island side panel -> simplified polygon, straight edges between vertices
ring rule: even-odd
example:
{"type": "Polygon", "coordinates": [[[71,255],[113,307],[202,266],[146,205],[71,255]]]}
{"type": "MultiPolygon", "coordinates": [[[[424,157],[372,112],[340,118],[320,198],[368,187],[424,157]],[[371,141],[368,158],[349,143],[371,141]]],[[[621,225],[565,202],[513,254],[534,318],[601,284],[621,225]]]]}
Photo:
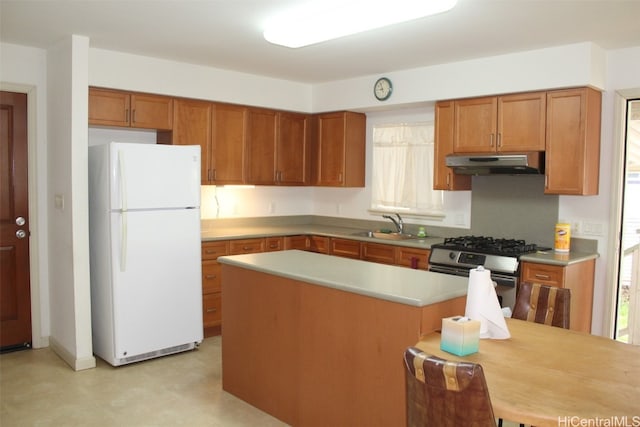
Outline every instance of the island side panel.
{"type": "Polygon", "coordinates": [[[301,338],[300,407],[300,426],[384,426],[405,425],[405,397],[402,355],[405,348],[414,344],[413,339],[420,334],[420,308],[318,286],[302,284],[302,295],[301,326],[303,333],[301,338]]]}
{"type": "Polygon", "coordinates": [[[293,426],[326,426],[330,425],[375,426],[405,425],[405,398],[402,356],[405,348],[415,344],[421,334],[441,327],[434,319],[463,313],[459,303],[464,297],[423,307],[411,306],[223,264],[223,389],[293,426]]]}
{"type": "Polygon", "coordinates": [[[224,390],[240,398],[290,425],[297,425],[299,354],[298,338],[301,333],[299,326],[300,290],[299,284],[294,281],[229,265],[222,265],[223,326],[222,331],[222,380],[224,390]]]}
{"type": "Polygon", "coordinates": [[[437,330],[441,330],[443,318],[459,315],[464,315],[466,307],[466,295],[442,302],[433,304],[423,307],[421,311],[422,315],[421,326],[421,336],[437,330]]]}

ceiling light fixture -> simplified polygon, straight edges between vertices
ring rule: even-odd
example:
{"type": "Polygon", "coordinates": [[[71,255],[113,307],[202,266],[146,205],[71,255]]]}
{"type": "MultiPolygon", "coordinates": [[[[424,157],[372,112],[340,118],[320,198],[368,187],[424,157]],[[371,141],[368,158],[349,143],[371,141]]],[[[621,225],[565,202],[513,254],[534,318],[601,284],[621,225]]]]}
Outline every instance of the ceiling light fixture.
{"type": "Polygon", "coordinates": [[[306,46],[341,37],[416,19],[450,10],[456,5],[456,0],[321,0],[306,3],[298,8],[287,11],[275,17],[268,22],[263,33],[265,39],[274,44],[295,48],[306,46]]]}

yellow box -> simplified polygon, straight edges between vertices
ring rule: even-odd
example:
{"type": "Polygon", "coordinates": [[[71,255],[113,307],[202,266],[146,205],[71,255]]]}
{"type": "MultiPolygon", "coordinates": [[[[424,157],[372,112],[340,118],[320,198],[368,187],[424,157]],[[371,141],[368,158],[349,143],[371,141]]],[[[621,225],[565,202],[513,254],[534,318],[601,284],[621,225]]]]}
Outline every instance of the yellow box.
{"type": "Polygon", "coordinates": [[[443,318],[442,321],[441,342],[440,346],[441,350],[460,356],[464,356],[478,352],[479,344],[480,327],[481,325],[480,321],[472,320],[462,316],[453,316],[455,317],[443,318]]]}

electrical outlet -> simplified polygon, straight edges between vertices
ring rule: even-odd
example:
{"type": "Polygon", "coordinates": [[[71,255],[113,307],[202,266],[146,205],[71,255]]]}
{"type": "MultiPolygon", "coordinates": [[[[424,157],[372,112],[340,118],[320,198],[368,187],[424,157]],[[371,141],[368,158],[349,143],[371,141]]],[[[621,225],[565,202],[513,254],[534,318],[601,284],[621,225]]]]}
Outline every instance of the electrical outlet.
{"type": "Polygon", "coordinates": [[[583,225],[583,233],[586,235],[598,236],[602,236],[604,233],[604,225],[603,223],[595,222],[584,222],[583,225]]]}
{"type": "Polygon", "coordinates": [[[582,233],[582,223],[579,221],[575,221],[571,223],[571,233],[574,235],[578,235],[582,233]]]}

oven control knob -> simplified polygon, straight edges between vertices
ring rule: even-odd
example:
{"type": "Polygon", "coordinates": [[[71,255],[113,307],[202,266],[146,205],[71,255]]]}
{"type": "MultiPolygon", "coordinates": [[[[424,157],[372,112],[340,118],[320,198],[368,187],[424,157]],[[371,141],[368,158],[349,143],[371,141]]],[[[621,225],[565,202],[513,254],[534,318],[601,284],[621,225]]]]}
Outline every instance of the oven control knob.
{"type": "Polygon", "coordinates": [[[454,252],[449,252],[449,258],[453,260],[454,259],[456,258],[456,253],[454,252]]]}

